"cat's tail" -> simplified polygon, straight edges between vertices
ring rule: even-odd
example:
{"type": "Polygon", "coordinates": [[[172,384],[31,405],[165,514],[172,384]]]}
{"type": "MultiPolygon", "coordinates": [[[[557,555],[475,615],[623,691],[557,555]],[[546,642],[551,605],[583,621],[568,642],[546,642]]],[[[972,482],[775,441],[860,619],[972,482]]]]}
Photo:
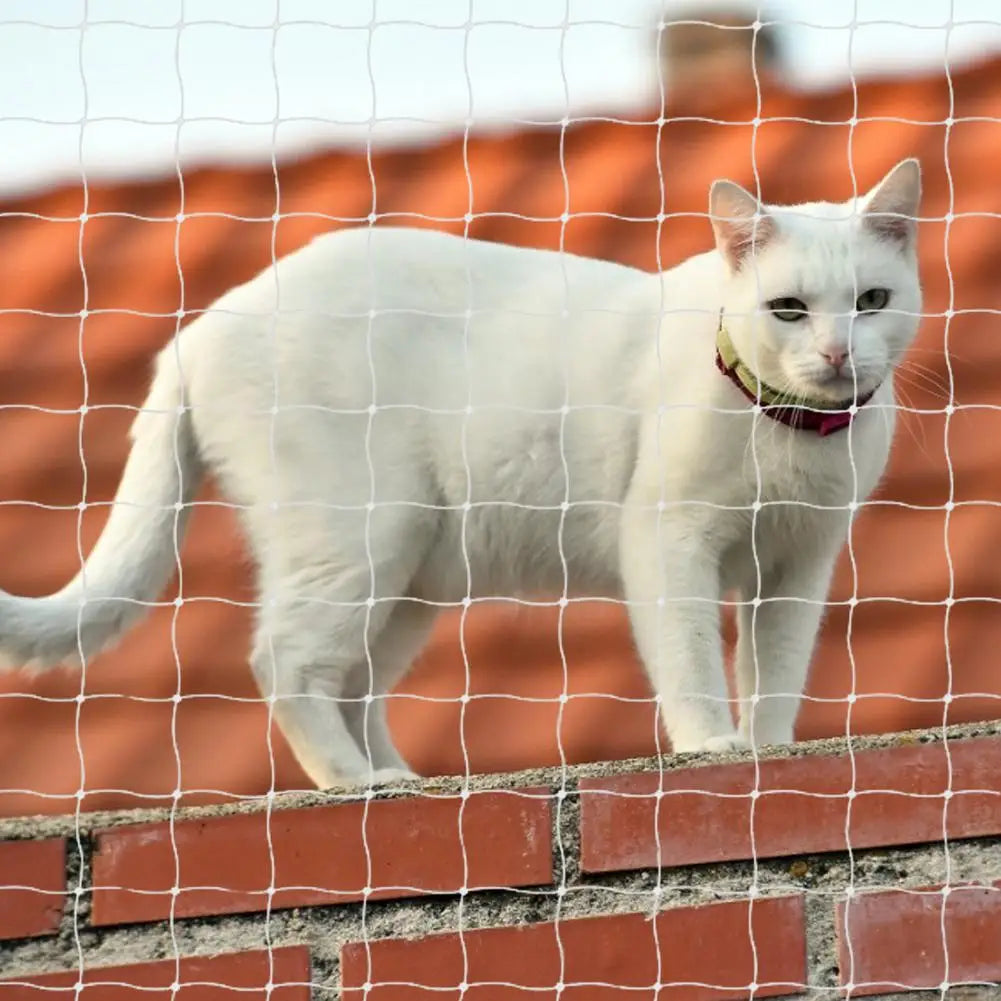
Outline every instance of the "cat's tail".
{"type": "Polygon", "coordinates": [[[38,668],[78,662],[107,646],[147,611],[149,604],[158,598],[175,566],[191,500],[203,474],[179,368],[179,358],[173,345],[160,354],[151,390],[131,429],[132,447],[104,530],[77,576],[58,592],[41,598],[20,597],[0,591],[0,661],[8,665],[38,668]]]}

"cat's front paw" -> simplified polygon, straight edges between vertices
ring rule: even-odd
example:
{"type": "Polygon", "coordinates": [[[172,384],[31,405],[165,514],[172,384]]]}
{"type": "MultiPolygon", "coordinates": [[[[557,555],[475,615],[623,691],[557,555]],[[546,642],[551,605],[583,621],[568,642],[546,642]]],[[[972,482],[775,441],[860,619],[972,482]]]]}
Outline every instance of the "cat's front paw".
{"type": "Polygon", "coordinates": [[[750,744],[745,737],[736,733],[711,737],[704,741],[701,747],[702,752],[721,753],[736,751],[745,751],[750,749],[750,744]]]}

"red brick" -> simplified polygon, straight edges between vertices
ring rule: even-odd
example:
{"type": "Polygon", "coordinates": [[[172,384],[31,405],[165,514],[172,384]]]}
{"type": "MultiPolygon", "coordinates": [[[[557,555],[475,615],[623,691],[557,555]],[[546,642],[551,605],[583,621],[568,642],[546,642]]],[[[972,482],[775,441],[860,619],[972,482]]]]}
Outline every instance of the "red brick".
{"type": "Polygon", "coordinates": [[[407,897],[428,893],[455,893],[461,890],[546,884],[552,881],[551,814],[548,789],[524,789],[515,791],[472,792],[464,804],[459,796],[427,796],[355,803],[273,811],[269,823],[266,814],[244,814],[168,823],[152,823],[108,829],[98,834],[93,862],[93,923],[103,925],[163,919],[171,915],[171,888],[179,887],[173,916],[183,917],[265,910],[274,867],[272,909],[363,900],[366,884],[371,886],[370,899],[407,897]]]}
{"type": "Polygon", "coordinates": [[[66,846],[63,838],[37,841],[17,841],[0,843],[0,939],[34,937],[53,933],[58,930],[63,913],[66,890],[65,860],[66,846]]]}
{"type": "Polygon", "coordinates": [[[921,891],[887,891],[862,894],[838,905],[836,917],[839,943],[839,965],[842,986],[852,982],[851,997],[911,989],[938,989],[947,979],[950,984],[1001,981],[1001,882],[992,887],[954,886],[945,897],[941,888],[921,891]]]}
{"type": "Polygon", "coordinates": [[[582,867],[586,873],[810,853],[941,840],[945,829],[951,839],[1001,833],[1001,737],[950,741],[952,799],[946,804],[945,791],[950,788],[949,761],[944,743],[897,746],[837,756],[810,755],[754,762],[709,766],[581,780],[582,867]],[[664,793],[658,806],[658,788],[664,793]]]}
{"type": "Polygon", "coordinates": [[[290,946],[266,950],[197,957],[182,957],[178,964],[174,959],[124,966],[91,968],[83,972],[83,988],[77,993],[80,971],[46,974],[0,983],[0,1001],[122,1001],[243,1001],[309,1001],[311,973],[308,949],[304,946],[290,946]],[[175,980],[183,985],[175,994],[170,991],[175,980]],[[269,995],[266,990],[269,979],[276,986],[269,995]]]}
{"type": "Polygon", "coordinates": [[[569,1001],[609,1001],[613,998],[658,1001],[717,1001],[749,997],[751,982],[757,981],[756,998],[788,994],[801,989],[806,980],[806,950],[803,897],[791,896],[678,908],[659,912],[655,924],[647,914],[623,914],[563,920],[559,922],[494,928],[436,935],[414,940],[388,939],[347,944],[341,952],[341,975],[345,1001],[449,1001],[460,996],[469,1001],[544,1001],[561,996],[569,1001]],[[658,980],[663,986],[657,995],[652,987],[658,980]],[[566,990],[558,992],[556,985],[561,978],[566,990]],[[459,987],[463,981],[470,986],[464,994],[459,987]],[[374,987],[365,995],[366,982],[374,987]]]}

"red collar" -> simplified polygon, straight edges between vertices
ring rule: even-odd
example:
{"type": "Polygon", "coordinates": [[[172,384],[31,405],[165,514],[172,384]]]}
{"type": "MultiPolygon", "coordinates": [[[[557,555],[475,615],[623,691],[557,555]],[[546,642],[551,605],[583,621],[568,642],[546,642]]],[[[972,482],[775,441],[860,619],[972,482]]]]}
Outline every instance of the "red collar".
{"type": "MultiPolygon", "coordinates": [[[[770,418],[796,430],[813,431],[822,437],[846,428],[851,424],[859,409],[871,400],[874,390],[858,397],[856,401],[849,400],[837,404],[826,410],[817,409],[800,404],[760,405],[761,412],[770,418]]],[[[715,360],[717,368],[733,382],[745,397],[756,404],[761,404],[758,396],[744,385],[736,371],[736,365],[727,365],[717,348],[715,360]]]]}

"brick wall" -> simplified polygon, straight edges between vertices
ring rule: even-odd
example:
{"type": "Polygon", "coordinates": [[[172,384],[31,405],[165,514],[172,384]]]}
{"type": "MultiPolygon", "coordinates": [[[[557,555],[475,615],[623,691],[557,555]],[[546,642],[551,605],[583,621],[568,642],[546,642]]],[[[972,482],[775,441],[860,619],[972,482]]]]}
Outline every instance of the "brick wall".
{"type": "Polygon", "coordinates": [[[330,791],[170,812],[126,812],[0,821],[0,1001],[159,999],[303,1001],[323,997],[373,1001],[554,998],[689,1001],[779,997],[1001,998],[1001,724],[862,740],[808,744],[754,759],[685,757],[443,782],[360,797],[330,791]]]}

